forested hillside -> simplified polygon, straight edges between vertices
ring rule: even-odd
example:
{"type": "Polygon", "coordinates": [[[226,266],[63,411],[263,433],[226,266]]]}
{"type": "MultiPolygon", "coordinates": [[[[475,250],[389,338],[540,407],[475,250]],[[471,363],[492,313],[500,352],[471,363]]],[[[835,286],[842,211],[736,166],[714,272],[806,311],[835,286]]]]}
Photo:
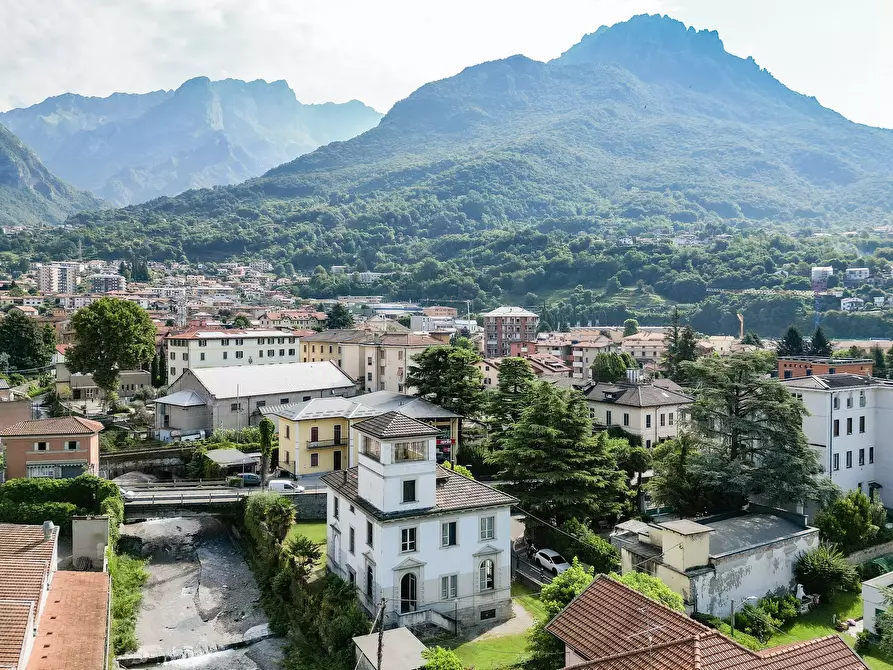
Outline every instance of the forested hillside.
{"type": "Polygon", "coordinates": [[[235,183],[260,175],[269,168],[335,140],[349,139],[376,125],[382,115],[357,101],[341,104],[303,105],[285,82],[227,80],[211,82],[207,77],[198,77],[184,83],[175,91],[159,91],[143,94],[114,94],[103,99],[70,94],[53,97],[33,106],[0,114],[0,123],[4,123],[38,154],[50,169],[77,186],[88,189],[119,205],[149,200],[162,195],[174,195],[188,189],[235,183]]]}
{"type": "MultiPolygon", "coordinates": [[[[887,243],[872,236],[835,242],[809,239],[813,231],[863,229],[886,222],[893,208],[893,132],[854,124],[808,97],[792,92],[752,61],[727,54],[715,32],[689,30],[673,19],[643,16],[589,35],[556,60],[545,64],[520,56],[474,66],[449,79],[430,83],[395,105],[377,127],[349,141],[333,143],[238,186],[194,191],[120,210],[78,215],[71,222],[82,227],[60,239],[48,240],[48,249],[72,249],[79,239],[96,254],[216,260],[234,256],[264,256],[284,271],[310,272],[334,264],[384,271],[401,271],[373,289],[393,297],[468,298],[481,305],[509,299],[534,303],[544,298],[565,299],[578,284],[590,303],[575,318],[590,321],[609,304],[660,317],[668,300],[707,308],[717,300],[722,313],[703,318],[736,326],[734,299],[708,298],[706,288],[807,287],[801,270],[812,262],[861,258],[887,243]],[[699,247],[672,247],[671,237],[690,231],[708,243],[699,247]],[[618,243],[625,236],[648,237],[631,248],[618,243]]],[[[758,317],[774,323],[773,310],[807,319],[808,302],[777,295],[758,317]]],[[[317,270],[310,288],[322,296],[351,287],[317,270]]]]}

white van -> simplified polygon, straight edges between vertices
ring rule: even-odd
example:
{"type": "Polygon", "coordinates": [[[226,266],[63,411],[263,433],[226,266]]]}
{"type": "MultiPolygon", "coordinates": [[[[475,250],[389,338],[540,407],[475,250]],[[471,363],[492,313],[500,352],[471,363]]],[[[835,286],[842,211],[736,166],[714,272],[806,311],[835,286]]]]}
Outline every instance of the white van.
{"type": "Polygon", "coordinates": [[[304,487],[297,484],[291,481],[283,479],[278,480],[272,480],[268,482],[268,489],[271,491],[275,491],[287,493],[300,493],[304,491],[304,487]]]}

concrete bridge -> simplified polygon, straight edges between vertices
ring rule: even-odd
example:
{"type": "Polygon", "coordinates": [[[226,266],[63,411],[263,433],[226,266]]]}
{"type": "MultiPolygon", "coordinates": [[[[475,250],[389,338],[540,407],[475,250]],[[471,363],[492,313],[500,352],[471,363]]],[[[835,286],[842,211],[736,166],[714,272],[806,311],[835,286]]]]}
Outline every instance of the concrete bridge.
{"type": "Polygon", "coordinates": [[[169,478],[175,475],[181,475],[186,462],[196,447],[187,443],[177,443],[171,446],[140,449],[125,449],[115,452],[105,452],[100,454],[100,473],[108,479],[112,479],[128,472],[137,471],[158,476],[162,478],[169,478]]]}
{"type": "MultiPolygon", "coordinates": [[[[260,489],[246,489],[212,486],[208,487],[173,488],[143,488],[127,489],[132,494],[125,503],[125,520],[197,516],[210,514],[217,515],[233,513],[237,510],[237,506],[244,498],[261,493],[260,489]]],[[[296,509],[297,519],[326,519],[326,492],[324,487],[317,487],[298,493],[279,493],[291,500],[296,509]]]]}

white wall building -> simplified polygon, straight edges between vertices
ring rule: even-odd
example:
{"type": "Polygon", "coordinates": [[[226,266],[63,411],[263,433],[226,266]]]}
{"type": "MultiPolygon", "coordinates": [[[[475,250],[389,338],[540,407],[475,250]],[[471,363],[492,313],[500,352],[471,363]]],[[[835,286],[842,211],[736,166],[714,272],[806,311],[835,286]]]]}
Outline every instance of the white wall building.
{"type": "Polygon", "coordinates": [[[880,614],[888,609],[887,598],[891,588],[893,588],[893,572],[889,572],[862,583],[863,613],[863,620],[864,630],[874,634],[878,634],[877,621],[880,614]]]}
{"type": "Polygon", "coordinates": [[[808,413],[803,419],[803,430],[811,447],[816,450],[823,468],[833,482],[845,491],[859,488],[867,494],[893,489],[893,453],[887,448],[888,436],[893,434],[893,383],[873,377],[844,373],[802,377],[783,381],[788,390],[802,400],[808,413]]]}
{"type": "Polygon", "coordinates": [[[298,337],[295,332],[270,329],[193,330],[178,334],[169,334],[166,338],[166,355],[169,379],[174,379],[188,369],[291,363],[297,363],[301,360],[298,337]]]}
{"type": "Polygon", "coordinates": [[[843,298],[840,303],[840,307],[842,311],[861,311],[864,307],[864,300],[858,298],[852,297],[850,298],[843,298]]]}
{"type": "Polygon", "coordinates": [[[46,294],[69,293],[74,292],[77,287],[78,272],[80,267],[78,263],[54,263],[41,266],[37,272],[37,285],[40,292],[46,294]]]}
{"type": "Polygon", "coordinates": [[[468,626],[508,619],[511,615],[511,529],[510,508],[515,499],[495,489],[442,468],[436,464],[436,429],[392,410],[352,426],[359,449],[357,468],[325,474],[322,481],[328,486],[327,515],[327,568],[357,586],[358,599],[373,616],[384,598],[386,623],[404,626],[432,623],[454,631],[455,625],[468,626]]]}
{"type": "Polygon", "coordinates": [[[847,268],[845,271],[844,281],[847,283],[856,283],[864,281],[870,277],[870,273],[869,268],[847,268]]]}

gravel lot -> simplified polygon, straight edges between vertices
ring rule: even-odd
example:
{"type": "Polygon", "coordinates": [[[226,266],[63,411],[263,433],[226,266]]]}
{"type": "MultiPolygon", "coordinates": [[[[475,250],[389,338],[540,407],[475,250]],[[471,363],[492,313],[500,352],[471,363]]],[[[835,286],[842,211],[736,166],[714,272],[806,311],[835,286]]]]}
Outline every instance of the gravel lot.
{"type": "Polygon", "coordinates": [[[164,664],[165,668],[187,667],[194,670],[215,670],[220,667],[241,670],[275,670],[281,659],[281,643],[277,640],[267,640],[243,649],[212,653],[226,645],[242,641],[245,633],[268,622],[258,600],[259,596],[250,568],[233,544],[223,523],[212,517],[153,520],[124,526],[121,534],[137,538],[142,542],[142,554],[150,558],[149,571],[150,577],[145,587],[136,632],[141,646],[135,655],[144,658],[159,656],[185,660],[164,664]]]}

